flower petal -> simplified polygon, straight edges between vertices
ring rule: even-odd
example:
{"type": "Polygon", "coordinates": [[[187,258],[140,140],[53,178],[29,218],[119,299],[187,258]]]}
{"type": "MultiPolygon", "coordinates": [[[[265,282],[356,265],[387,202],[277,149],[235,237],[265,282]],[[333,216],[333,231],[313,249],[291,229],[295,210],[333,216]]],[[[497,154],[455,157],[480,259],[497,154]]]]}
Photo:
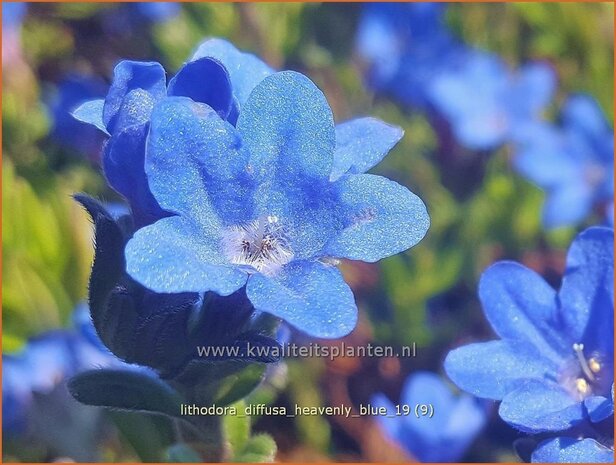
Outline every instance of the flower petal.
{"type": "Polygon", "coordinates": [[[553,228],[572,225],[578,223],[584,219],[591,211],[593,203],[593,193],[589,185],[578,179],[565,184],[560,185],[556,188],[548,192],[542,213],[542,220],[546,228],[553,228]]]}
{"type": "Polygon", "coordinates": [[[542,357],[534,348],[518,344],[514,345],[505,341],[492,341],[472,344],[455,349],[448,354],[445,360],[444,367],[447,374],[458,387],[478,397],[498,400],[525,383],[528,379],[542,379],[556,371],[558,367],[542,357]]]}
{"type": "Polygon", "coordinates": [[[232,86],[233,93],[239,103],[240,107],[244,105],[253,89],[258,84],[266,77],[275,72],[270,67],[253,54],[241,52],[230,43],[224,39],[213,38],[201,43],[191,60],[197,60],[204,57],[214,58],[222,63],[228,71],[232,86]]]}
{"type": "Polygon", "coordinates": [[[575,95],[568,98],[563,107],[562,116],[563,121],[566,126],[579,131],[591,139],[598,140],[605,134],[609,132],[609,128],[602,111],[596,100],[589,96],[583,95],[575,95]]]}
{"type": "Polygon", "coordinates": [[[166,83],[165,72],[163,68],[159,63],[153,62],[144,62],[128,61],[124,60],[117,64],[114,70],[113,80],[104,104],[103,113],[103,120],[107,129],[110,133],[114,132],[117,119],[125,96],[132,90],[140,89],[148,93],[155,102],[166,95],[166,83]]]}
{"type": "Polygon", "coordinates": [[[598,423],[607,418],[614,415],[614,405],[613,400],[605,397],[599,396],[592,396],[584,399],[584,404],[591,421],[594,423],[598,423]]]}
{"type": "Polygon", "coordinates": [[[563,437],[559,437],[542,441],[532,455],[531,459],[533,463],[614,463],[614,451],[601,445],[593,439],[579,439],[563,437]]]}
{"type": "Polygon", "coordinates": [[[493,265],[486,270],[481,277],[479,285],[479,295],[486,317],[495,331],[501,338],[519,342],[519,344],[531,344],[541,353],[555,360],[560,360],[559,352],[568,351],[573,341],[562,338],[562,327],[558,326],[558,309],[555,290],[537,273],[517,263],[503,261],[493,265]]]}
{"type": "Polygon", "coordinates": [[[72,112],[73,117],[79,121],[89,124],[94,126],[107,135],[109,134],[103,121],[103,113],[104,99],[95,99],[83,103],[75,109],[72,112]]]}
{"type": "Polygon", "coordinates": [[[584,342],[588,351],[600,349],[613,353],[614,283],[614,234],[612,229],[603,227],[594,227],[586,230],[577,236],[570,247],[567,258],[567,266],[559,296],[563,310],[563,318],[567,327],[575,342],[584,342]]]}
{"type": "Polygon", "coordinates": [[[554,382],[548,381],[531,380],[526,383],[504,397],[499,408],[499,414],[504,421],[525,432],[534,434],[549,431],[562,431],[570,428],[584,419],[584,413],[582,403],[578,401],[569,393],[554,382]]]}
{"type": "Polygon", "coordinates": [[[355,327],[357,320],[357,308],[351,291],[337,268],[317,262],[295,261],[286,266],[274,278],[259,274],[253,275],[248,281],[246,294],[256,309],[278,316],[296,328],[314,337],[327,338],[338,338],[347,334],[355,327]]]}
{"type": "Polygon", "coordinates": [[[235,267],[227,265],[226,261],[220,252],[219,237],[215,219],[206,226],[196,224],[184,218],[175,216],[162,219],[137,231],[127,244],[125,252],[127,263],[127,271],[132,277],[151,290],[162,293],[197,292],[212,291],[220,295],[229,295],[243,286],[248,276],[235,267]]]}
{"type": "Polygon", "coordinates": [[[345,176],[335,183],[342,218],[343,229],[327,243],[324,249],[325,254],[335,257],[373,262],[408,249],[418,243],[425,235],[429,227],[430,221],[426,208],[421,199],[402,186],[381,176],[364,174],[345,176]]]}
{"type": "Polygon", "coordinates": [[[208,105],[212,108],[224,119],[229,115],[233,102],[231,84],[228,72],[218,61],[210,58],[202,58],[185,64],[170,81],[168,87],[168,94],[174,96],[183,96],[188,97],[197,102],[204,103],[208,105]]]}
{"type": "Polygon", "coordinates": [[[539,116],[538,113],[546,107],[553,99],[557,83],[557,77],[553,69],[548,63],[542,62],[533,62],[525,65],[521,68],[516,78],[512,91],[510,94],[513,98],[522,97],[517,102],[510,102],[515,106],[525,111],[521,114],[528,117],[532,115],[539,116]]]}
{"type": "Polygon", "coordinates": [[[279,183],[289,182],[293,185],[306,184],[311,178],[328,179],[332,169],[335,138],[333,115],[323,93],[306,77],[296,72],[286,71],[274,74],[266,78],[256,86],[240,113],[237,126],[244,143],[251,155],[250,163],[257,179],[262,180],[270,178],[279,183]]]}
{"type": "Polygon", "coordinates": [[[401,128],[387,124],[375,118],[366,117],[356,119],[337,125],[335,129],[336,135],[336,146],[334,154],[333,168],[330,178],[333,182],[345,174],[360,174],[366,172],[381,161],[403,136],[404,132],[401,128]]]}
{"type": "Polygon", "coordinates": [[[241,149],[241,142],[233,126],[221,119],[215,111],[205,104],[195,102],[185,97],[168,97],[157,105],[152,114],[146,159],[146,171],[152,193],[163,208],[167,210],[188,215],[200,221],[209,222],[212,217],[219,217],[225,225],[238,224],[254,219],[251,190],[252,182],[247,171],[248,157],[241,149]]]}
{"type": "Polygon", "coordinates": [[[137,225],[149,224],[167,215],[158,204],[150,190],[144,168],[145,148],[148,124],[130,126],[114,133],[106,145],[103,158],[103,167],[105,175],[111,187],[126,198],[129,203],[137,225]]]}

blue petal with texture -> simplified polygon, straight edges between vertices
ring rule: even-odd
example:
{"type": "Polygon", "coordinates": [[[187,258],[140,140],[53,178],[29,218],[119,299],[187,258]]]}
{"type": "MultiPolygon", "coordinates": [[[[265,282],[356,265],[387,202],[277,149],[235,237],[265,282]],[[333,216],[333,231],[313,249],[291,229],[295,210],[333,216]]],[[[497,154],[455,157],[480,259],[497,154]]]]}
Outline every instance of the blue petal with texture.
{"type": "Polygon", "coordinates": [[[324,338],[338,338],[347,334],[355,327],[357,320],[357,308],[351,291],[337,268],[317,262],[295,261],[284,267],[274,278],[259,274],[249,277],[246,294],[256,309],[270,313],[283,319],[291,325],[312,336],[324,338]]]}
{"type": "Polygon", "coordinates": [[[196,102],[205,103],[215,110],[223,119],[227,118],[231,110],[233,102],[231,84],[228,72],[218,61],[210,58],[202,58],[185,64],[169,82],[168,91],[168,95],[189,97],[196,102]]]}
{"type": "Polygon", "coordinates": [[[364,174],[345,176],[335,183],[342,219],[343,229],[328,242],[324,250],[325,254],[335,257],[374,262],[405,250],[417,244],[427,232],[430,222],[426,207],[420,199],[404,187],[381,176],[364,174]]]}
{"type": "Polygon", "coordinates": [[[614,463],[614,451],[601,445],[593,439],[579,439],[563,437],[559,437],[543,441],[532,454],[531,459],[533,463],[614,463]]]}
{"type": "Polygon", "coordinates": [[[241,52],[230,43],[224,39],[213,38],[201,43],[191,60],[197,60],[204,57],[214,58],[222,63],[229,73],[234,96],[236,97],[240,107],[244,105],[253,89],[265,78],[275,71],[267,65],[253,54],[241,52]]]}
{"type": "Polygon", "coordinates": [[[482,274],[479,286],[479,295],[486,317],[495,331],[501,338],[520,341],[520,344],[532,344],[540,353],[557,361],[560,359],[559,353],[564,353],[569,349],[572,342],[561,334],[562,328],[554,327],[554,322],[558,320],[558,310],[555,290],[537,273],[515,262],[500,262],[491,266],[482,274]]]}
{"type": "Polygon", "coordinates": [[[155,292],[166,293],[213,291],[221,295],[230,295],[245,284],[247,275],[235,267],[229,265],[220,250],[220,233],[215,220],[208,224],[197,224],[185,218],[176,216],[162,219],[137,231],[127,244],[125,253],[127,262],[127,271],[132,277],[155,292]]]}
{"type": "Polygon", "coordinates": [[[161,208],[151,193],[146,175],[144,171],[145,146],[148,128],[147,124],[130,126],[114,134],[106,145],[103,160],[103,170],[110,186],[128,200],[137,225],[139,226],[151,223],[160,218],[167,215],[161,208]]]}
{"type": "Polygon", "coordinates": [[[524,385],[528,379],[543,379],[547,374],[556,372],[559,366],[545,359],[532,347],[501,341],[472,344],[455,349],[448,354],[445,360],[444,367],[447,374],[458,387],[478,397],[498,400],[503,398],[506,394],[519,387],[524,385]]]}
{"type": "Polygon", "coordinates": [[[563,316],[568,331],[576,342],[585,342],[588,350],[601,348],[613,351],[614,265],[614,234],[612,229],[603,227],[594,227],[586,230],[577,236],[570,247],[567,257],[567,267],[561,288],[560,294],[563,310],[563,316]],[[602,347],[588,347],[588,345],[602,343],[602,347]]]}
{"type": "Polygon", "coordinates": [[[240,113],[237,126],[244,143],[251,155],[250,163],[257,179],[275,178],[277,182],[292,182],[298,185],[302,180],[312,178],[328,179],[332,169],[335,144],[335,135],[333,115],[324,95],[307,77],[293,71],[283,71],[267,77],[256,86],[240,113]]]}
{"type": "Polygon", "coordinates": [[[215,217],[227,225],[242,223],[254,219],[250,188],[252,184],[248,170],[248,156],[241,146],[241,140],[233,127],[222,119],[212,108],[184,97],[169,97],[157,105],[151,116],[151,127],[147,145],[146,167],[150,188],[161,206],[167,210],[188,215],[198,221],[209,222],[215,217]]]}
{"type": "Polygon", "coordinates": [[[499,408],[499,415],[507,423],[527,433],[539,433],[549,431],[561,431],[571,428],[583,420],[584,416],[584,410],[582,404],[563,388],[554,382],[541,380],[530,380],[518,389],[511,392],[504,397],[499,408]]]}
{"type": "Polygon", "coordinates": [[[155,102],[166,95],[166,80],[164,68],[159,63],[151,62],[120,61],[114,69],[113,80],[104,104],[103,113],[103,120],[107,129],[110,133],[114,133],[116,121],[126,95],[133,90],[140,89],[148,93],[155,102]]]}
{"type": "Polygon", "coordinates": [[[72,114],[74,118],[80,121],[94,126],[106,134],[109,135],[109,134],[103,121],[103,113],[104,99],[95,99],[83,103],[73,110],[72,114]]]}
{"type": "Polygon", "coordinates": [[[344,174],[359,174],[364,173],[380,162],[403,136],[404,132],[401,128],[387,124],[375,118],[366,117],[352,120],[337,125],[335,130],[336,136],[336,146],[334,154],[333,168],[330,176],[330,180],[336,180],[344,174]]]}

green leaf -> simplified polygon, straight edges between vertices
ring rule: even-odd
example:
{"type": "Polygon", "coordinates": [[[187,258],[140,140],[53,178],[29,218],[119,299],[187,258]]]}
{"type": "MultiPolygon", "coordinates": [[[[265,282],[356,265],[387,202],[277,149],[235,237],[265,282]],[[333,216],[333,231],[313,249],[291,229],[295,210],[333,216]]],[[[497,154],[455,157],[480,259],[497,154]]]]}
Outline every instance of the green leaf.
{"type": "Polygon", "coordinates": [[[233,460],[238,462],[247,463],[252,463],[257,462],[261,463],[274,461],[277,449],[276,443],[274,441],[268,434],[259,434],[250,438],[248,442],[240,454],[235,456],[233,460]]]}
{"type": "Polygon", "coordinates": [[[179,376],[174,379],[174,384],[184,392],[184,396],[190,401],[202,406],[225,406],[235,402],[248,395],[263,379],[265,368],[264,364],[239,361],[212,362],[200,360],[193,360],[179,376]]]}
{"type": "Polygon", "coordinates": [[[132,411],[140,411],[150,413],[167,415],[173,417],[180,417],[180,407],[182,400],[178,393],[165,383],[157,378],[136,371],[106,369],[88,371],[77,375],[69,380],[68,387],[70,392],[77,401],[88,405],[99,406],[132,411]]]}

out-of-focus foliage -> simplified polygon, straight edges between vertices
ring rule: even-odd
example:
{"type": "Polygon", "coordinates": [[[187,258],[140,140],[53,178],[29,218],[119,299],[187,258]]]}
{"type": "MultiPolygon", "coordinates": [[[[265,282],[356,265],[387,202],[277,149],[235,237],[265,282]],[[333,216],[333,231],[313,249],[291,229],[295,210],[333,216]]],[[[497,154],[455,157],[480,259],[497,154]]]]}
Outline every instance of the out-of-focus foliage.
{"type": "MultiPolygon", "coordinates": [[[[105,186],[98,161],[78,154],[48,134],[54,123],[45,101],[72,71],[109,81],[114,64],[120,59],[157,60],[173,74],[190,56],[205,37],[224,37],[240,48],[256,53],[276,69],[296,69],[308,75],[324,92],[338,122],[368,114],[404,128],[405,137],[373,172],[390,177],[421,196],[432,218],[427,238],[411,250],[375,264],[343,263],[343,271],[354,292],[360,312],[359,327],[343,341],[350,344],[418,345],[417,357],[410,359],[299,359],[286,362],[285,375],[272,375],[243,402],[281,406],[367,403],[377,391],[398,400],[406,375],[420,369],[441,373],[444,354],[465,341],[490,339],[491,331],[483,319],[476,293],[479,276],[488,265],[499,259],[516,259],[543,275],[551,284],[558,284],[564,265],[564,254],[577,229],[570,227],[546,232],[541,225],[541,208],[545,194],[514,172],[508,147],[482,154],[439,151],[436,130],[422,115],[403,111],[393,102],[375,97],[364,86],[353,43],[361,5],[328,3],[245,4],[184,2],[177,14],[157,23],[139,17],[124,4],[94,3],[29,3],[12,63],[3,63],[3,189],[3,352],[16,352],[28,337],[47,329],[67,326],[74,306],[85,297],[92,255],[91,228],[87,216],[70,195],[81,190],[111,203],[120,198],[105,186]]],[[[455,35],[470,45],[493,51],[515,67],[532,58],[549,60],[558,74],[559,89],[556,101],[547,113],[555,118],[568,93],[584,92],[596,97],[608,120],[613,122],[613,42],[614,6],[609,3],[465,3],[447,5],[447,23],[455,35]]],[[[317,415],[283,418],[264,415],[247,421],[225,418],[224,429],[234,460],[252,461],[275,457],[281,460],[385,460],[384,447],[370,448],[367,424],[317,415]],[[271,433],[277,449],[261,433],[271,433]]],[[[113,434],[99,444],[98,458],[108,461],[144,460],[195,461],[193,448],[173,446],[176,432],[167,420],[114,411],[108,418],[115,426],[113,434]]],[[[511,443],[517,436],[491,411],[486,429],[463,459],[476,461],[512,460],[511,443]]],[[[31,461],[55,459],[35,444],[21,451],[8,448],[8,457],[31,461]]],[[[579,228],[597,222],[594,216],[579,228]]]]}

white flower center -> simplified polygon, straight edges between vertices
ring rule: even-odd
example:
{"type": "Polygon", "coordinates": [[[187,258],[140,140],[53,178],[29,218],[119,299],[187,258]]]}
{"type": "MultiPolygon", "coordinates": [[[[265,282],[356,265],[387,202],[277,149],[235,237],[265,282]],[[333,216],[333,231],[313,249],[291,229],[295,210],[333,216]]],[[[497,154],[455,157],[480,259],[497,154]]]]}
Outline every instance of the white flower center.
{"type": "Polygon", "coordinates": [[[283,266],[293,259],[294,254],[289,244],[284,228],[276,216],[265,216],[244,224],[231,226],[224,231],[222,239],[223,252],[230,262],[237,265],[246,265],[257,271],[269,276],[274,275],[283,266]]]}

